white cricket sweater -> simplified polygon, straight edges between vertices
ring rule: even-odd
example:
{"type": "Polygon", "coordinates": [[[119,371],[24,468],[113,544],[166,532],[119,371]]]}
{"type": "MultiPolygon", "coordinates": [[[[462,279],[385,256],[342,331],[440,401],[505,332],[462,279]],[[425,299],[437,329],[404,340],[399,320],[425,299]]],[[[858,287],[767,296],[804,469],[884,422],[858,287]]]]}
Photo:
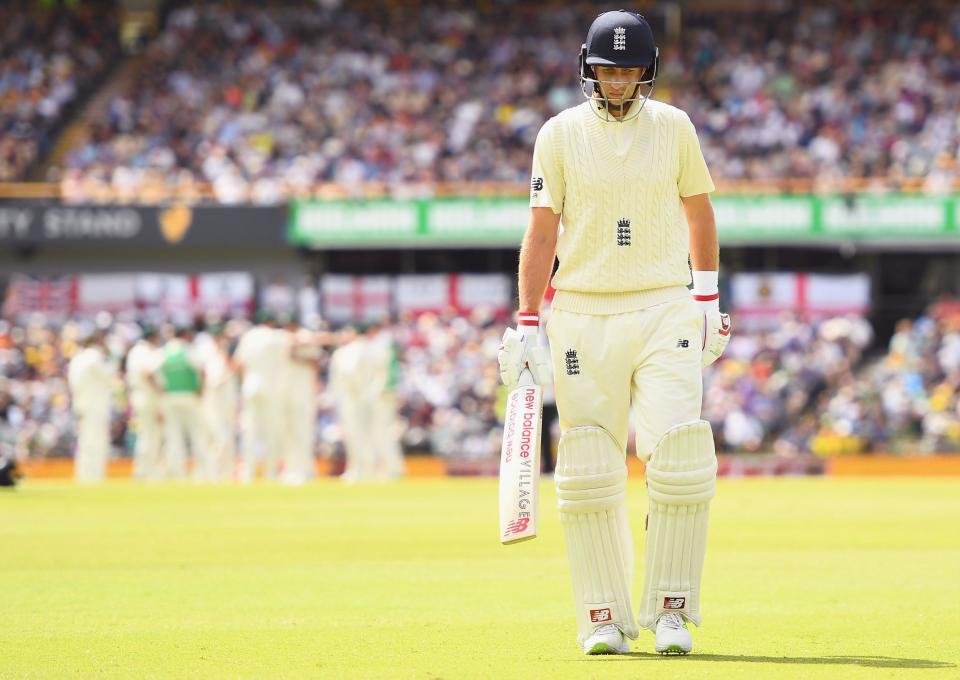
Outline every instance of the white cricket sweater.
{"type": "Polygon", "coordinates": [[[538,134],[533,159],[530,207],[547,207],[562,215],[557,254],[560,265],[552,283],[557,290],[553,303],[554,309],[597,314],[623,313],[682,296],[690,282],[688,229],[679,198],[714,191],[714,186],[701,151],[694,126],[685,112],[665,103],[649,100],[638,117],[625,123],[602,121],[590,109],[590,101],[566,110],[546,122],[538,134]]]}

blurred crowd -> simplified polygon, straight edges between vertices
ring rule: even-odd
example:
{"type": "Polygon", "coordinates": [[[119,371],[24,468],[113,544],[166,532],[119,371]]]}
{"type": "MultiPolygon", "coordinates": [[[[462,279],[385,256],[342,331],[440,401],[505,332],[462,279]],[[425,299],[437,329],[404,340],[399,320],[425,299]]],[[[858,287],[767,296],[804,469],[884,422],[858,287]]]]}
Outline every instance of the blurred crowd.
{"type": "MultiPolygon", "coordinates": [[[[577,81],[576,52],[598,7],[589,4],[489,3],[358,4],[326,0],[265,9],[214,3],[173,9],[133,75],[115,86],[106,109],[88,122],[87,134],[68,155],[62,188],[70,200],[156,200],[174,194],[188,200],[210,194],[219,202],[273,203],[331,186],[349,194],[379,182],[394,194],[438,191],[437,183],[501,182],[517,188],[527,184],[534,136],[547,117],[584,100],[577,81]]],[[[928,191],[948,191],[958,176],[960,86],[960,9],[945,2],[890,7],[883,2],[846,6],[795,2],[744,13],[685,11],[678,43],[663,46],[658,97],[685,108],[697,124],[707,160],[717,180],[811,180],[824,190],[846,177],[873,177],[875,188],[918,177],[928,191]]]]}
{"type": "Polygon", "coordinates": [[[829,455],[866,451],[915,452],[919,449],[928,453],[960,451],[960,306],[953,304],[933,307],[928,315],[913,320],[905,318],[898,323],[886,354],[854,375],[846,375],[830,390],[820,396],[815,411],[819,415],[814,432],[808,434],[806,446],[815,453],[829,455]]]}
{"type": "Polygon", "coordinates": [[[66,362],[75,352],[78,345],[75,333],[67,329],[62,333],[44,321],[23,326],[1,319],[0,324],[0,456],[24,458],[29,457],[68,456],[72,453],[74,424],[66,378],[66,362]]]}
{"type": "Polygon", "coordinates": [[[471,317],[427,314],[400,322],[392,332],[402,351],[404,369],[398,390],[401,402],[401,414],[407,425],[403,440],[409,450],[429,450],[446,457],[481,459],[499,451],[500,441],[498,400],[502,395],[496,357],[505,321],[479,311],[471,317]]]}
{"type": "MultiPolygon", "coordinates": [[[[495,357],[504,321],[479,310],[472,318],[429,314],[408,318],[387,327],[370,325],[360,334],[366,348],[338,361],[337,350],[357,341],[355,330],[306,329],[287,324],[288,347],[294,336],[302,339],[314,383],[310,457],[339,458],[348,452],[351,424],[340,405],[380,384],[374,402],[388,392],[389,406],[400,417],[395,426],[388,425],[404,449],[462,458],[485,458],[500,449],[495,406],[500,391],[495,357]],[[371,374],[367,367],[376,363],[376,346],[396,348],[389,361],[389,375],[371,374]]],[[[0,457],[29,458],[72,456],[78,445],[77,386],[68,380],[72,360],[95,336],[110,377],[107,381],[110,407],[110,446],[113,456],[133,454],[144,428],[137,418],[137,370],[130,365],[131,350],[149,340],[157,348],[174,341],[174,327],[167,326],[157,341],[150,326],[101,314],[98,318],[56,323],[38,314],[19,321],[0,319],[0,457]]],[[[252,425],[243,420],[240,412],[256,410],[256,393],[269,393],[267,403],[284,399],[283,360],[267,364],[268,377],[250,381],[257,360],[249,357],[260,350],[245,348],[244,339],[262,333],[263,326],[236,319],[201,327],[188,341],[204,380],[201,408],[207,409],[207,390],[216,390],[229,378],[216,348],[222,346],[235,372],[243,373],[243,380],[232,387],[237,393],[227,400],[235,414],[233,420],[210,429],[234,431],[234,450],[241,444],[244,428],[252,425]]],[[[376,428],[366,408],[358,417],[365,432],[376,428]]],[[[285,422],[283,412],[268,411],[265,420],[285,422]]],[[[220,461],[215,476],[229,476],[229,466],[220,461]]],[[[251,464],[232,455],[240,469],[251,464]]],[[[377,442],[368,442],[362,448],[378,448],[377,442]]]]}
{"type": "Polygon", "coordinates": [[[698,129],[708,164],[715,175],[725,179],[812,179],[828,190],[831,181],[846,177],[873,178],[877,188],[908,178],[925,178],[924,188],[933,192],[949,191],[957,177],[960,130],[960,5],[946,2],[825,4],[796,2],[785,12],[776,5],[751,13],[723,12],[686,16],[680,56],[664,55],[665,74],[676,89],[675,103],[689,112],[698,129]]]}
{"type": "Polygon", "coordinates": [[[102,2],[77,3],[72,7],[49,11],[33,0],[5,0],[0,6],[0,182],[23,179],[33,163],[38,162],[48,150],[72,103],[95,86],[97,80],[107,72],[118,51],[116,16],[110,4],[102,2]]]}
{"type": "Polygon", "coordinates": [[[448,3],[413,6],[313,2],[268,9],[221,6],[183,7],[170,12],[164,30],[146,51],[141,71],[112,96],[103,120],[90,121],[88,135],[68,156],[63,190],[74,200],[96,198],[106,186],[122,200],[162,184],[189,198],[200,185],[209,185],[217,201],[271,203],[310,192],[317,183],[328,182],[355,188],[364,181],[426,186],[436,182],[491,180],[524,186],[528,181],[531,148],[539,127],[553,112],[578,101],[570,44],[578,46],[586,15],[568,9],[543,13],[531,4],[487,5],[485,10],[448,3]]]}
{"type": "MultiPolygon", "coordinates": [[[[774,452],[789,457],[807,454],[832,455],[865,451],[960,451],[960,309],[940,307],[952,311],[901,322],[884,356],[864,359],[873,339],[870,325],[860,317],[840,317],[814,323],[786,318],[775,330],[736,333],[724,357],[705,372],[704,418],[711,422],[720,452],[774,452]]],[[[455,460],[488,460],[499,452],[500,420],[505,388],[499,385],[496,354],[505,320],[479,311],[470,317],[450,314],[425,314],[368,330],[365,335],[396,349],[389,377],[372,377],[363,371],[364,357],[344,358],[338,380],[336,350],[356,335],[353,331],[286,329],[308,339],[313,391],[309,457],[339,458],[350,436],[341,405],[351,389],[365,390],[371,384],[388,385],[390,407],[398,417],[394,430],[404,451],[427,452],[455,460]],[[352,374],[355,388],[344,386],[352,374]]],[[[133,454],[143,429],[137,424],[128,363],[131,348],[142,342],[143,326],[130,320],[96,320],[55,324],[36,316],[21,324],[0,320],[0,456],[27,458],[71,456],[76,447],[77,423],[67,379],[68,365],[91,332],[102,329],[105,355],[119,371],[112,380],[110,438],[114,456],[133,454]]],[[[214,357],[211,348],[219,343],[235,363],[243,358],[243,337],[261,326],[237,319],[197,333],[189,343],[200,357],[214,357]]],[[[230,402],[236,426],[224,426],[239,444],[244,427],[240,412],[249,407],[250,387],[241,388],[230,402]]],[[[366,430],[373,428],[365,414],[359,420],[366,430]]],[[[204,390],[224,382],[214,376],[204,390]]],[[[212,376],[228,374],[208,367],[212,376]]]]}
{"type": "Polygon", "coordinates": [[[860,317],[837,317],[813,324],[796,318],[785,318],[770,332],[735,332],[723,357],[705,372],[703,418],[712,423],[718,450],[752,452],[768,451],[771,447],[787,455],[806,451],[807,440],[803,438],[813,425],[809,408],[820,394],[852,376],[874,336],[868,321],[860,317]]]}

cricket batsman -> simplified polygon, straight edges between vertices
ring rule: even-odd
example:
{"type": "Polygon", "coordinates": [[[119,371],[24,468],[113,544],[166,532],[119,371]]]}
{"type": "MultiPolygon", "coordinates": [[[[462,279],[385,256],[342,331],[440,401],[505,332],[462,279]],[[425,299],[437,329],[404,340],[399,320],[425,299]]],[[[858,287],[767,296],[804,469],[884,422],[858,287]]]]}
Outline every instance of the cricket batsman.
{"type": "Polygon", "coordinates": [[[532,215],[523,240],[519,266],[520,310],[517,329],[506,329],[498,358],[503,382],[513,387],[525,366],[540,385],[549,382],[552,368],[562,433],[555,476],[560,514],[568,552],[579,642],[587,654],[625,654],[642,627],[655,632],[656,652],[686,654],[693,648],[688,623],[700,624],[700,581],[705,552],[709,503],[715,489],[716,459],[710,425],[701,419],[702,368],[720,357],[730,338],[730,318],[718,310],[718,238],[709,194],[714,188],[693,125],[684,111],[650,99],[660,60],[649,23],[635,12],[620,10],[599,14],[590,27],[580,55],[580,82],[587,101],[552,117],[540,130],[534,150],[530,203],[532,215]],[[633,547],[626,505],[628,419],[633,417],[637,453],[646,465],[648,498],[646,570],[637,619],[632,609],[633,547]],[[552,282],[556,289],[548,330],[551,358],[537,344],[538,312],[556,257],[560,263],[552,282]]]}

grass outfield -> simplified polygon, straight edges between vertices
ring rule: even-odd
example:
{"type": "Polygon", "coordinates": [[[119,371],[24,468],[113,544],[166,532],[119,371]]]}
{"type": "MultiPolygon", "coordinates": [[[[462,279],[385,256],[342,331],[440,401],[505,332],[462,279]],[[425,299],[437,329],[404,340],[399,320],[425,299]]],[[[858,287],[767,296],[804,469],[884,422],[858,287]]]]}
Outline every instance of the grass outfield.
{"type": "MultiPolygon", "coordinates": [[[[497,537],[495,480],[408,480],[398,484],[349,487],[326,479],[304,487],[203,487],[112,482],[101,488],[76,488],[67,483],[32,482],[0,495],[0,678],[520,678],[556,680],[560,678],[960,678],[960,482],[956,479],[814,479],[722,480],[714,506],[704,586],[705,627],[695,632],[695,655],[664,658],[652,653],[652,635],[644,631],[630,656],[587,658],[576,647],[566,563],[551,485],[543,484],[541,538],[518,546],[500,547],[497,537]]],[[[642,527],[643,484],[632,479],[630,491],[635,530],[642,527]]]]}

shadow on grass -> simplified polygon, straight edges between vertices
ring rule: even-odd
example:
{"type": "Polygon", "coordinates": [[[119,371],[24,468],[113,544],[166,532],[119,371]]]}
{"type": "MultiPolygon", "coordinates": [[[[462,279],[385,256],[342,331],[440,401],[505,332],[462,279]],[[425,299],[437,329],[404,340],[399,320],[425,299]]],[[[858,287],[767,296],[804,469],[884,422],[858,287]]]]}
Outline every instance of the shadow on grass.
{"type": "MultiPolygon", "coordinates": [[[[689,656],[670,655],[672,659],[682,659],[692,661],[759,663],[810,665],[846,665],[879,668],[925,669],[952,668],[957,664],[942,661],[881,656],[843,656],[797,657],[760,656],[708,654],[693,654],[689,656]]],[[[619,658],[630,658],[636,660],[650,660],[663,659],[663,655],[652,653],[637,652],[624,655],[619,658]]]]}

